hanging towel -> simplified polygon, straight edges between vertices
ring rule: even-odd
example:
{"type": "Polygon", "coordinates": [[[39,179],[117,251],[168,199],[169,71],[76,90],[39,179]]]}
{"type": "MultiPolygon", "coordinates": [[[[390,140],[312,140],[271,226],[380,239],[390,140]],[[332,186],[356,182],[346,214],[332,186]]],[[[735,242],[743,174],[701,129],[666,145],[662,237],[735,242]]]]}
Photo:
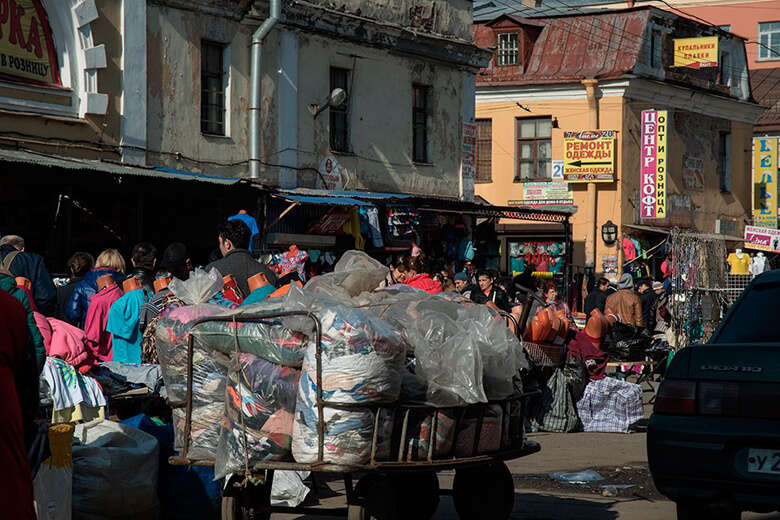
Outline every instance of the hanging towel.
{"type": "Polygon", "coordinates": [[[141,345],[142,335],[139,328],[141,306],[148,300],[144,289],[136,289],[124,295],[111,306],[108,317],[107,329],[113,336],[113,361],[141,364],[141,345]]]}

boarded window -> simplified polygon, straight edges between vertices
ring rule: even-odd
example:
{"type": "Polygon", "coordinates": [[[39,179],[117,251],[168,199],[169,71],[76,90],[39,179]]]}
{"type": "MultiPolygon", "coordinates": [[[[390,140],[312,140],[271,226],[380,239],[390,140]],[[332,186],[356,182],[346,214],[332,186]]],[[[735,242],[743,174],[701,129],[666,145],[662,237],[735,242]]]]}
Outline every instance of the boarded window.
{"type": "Polygon", "coordinates": [[[225,46],[214,42],[203,40],[201,46],[201,133],[225,136],[225,93],[226,87],[224,63],[224,56],[225,46]]]}
{"type": "Polygon", "coordinates": [[[476,163],[475,182],[482,183],[487,183],[492,182],[492,119],[478,119],[476,122],[476,128],[477,132],[476,139],[476,163]]]}
{"type": "Polygon", "coordinates": [[[549,180],[551,176],[551,137],[552,121],[550,117],[543,118],[518,118],[516,130],[517,142],[516,154],[517,160],[517,167],[514,182],[522,182],[536,180],[549,180]]]}

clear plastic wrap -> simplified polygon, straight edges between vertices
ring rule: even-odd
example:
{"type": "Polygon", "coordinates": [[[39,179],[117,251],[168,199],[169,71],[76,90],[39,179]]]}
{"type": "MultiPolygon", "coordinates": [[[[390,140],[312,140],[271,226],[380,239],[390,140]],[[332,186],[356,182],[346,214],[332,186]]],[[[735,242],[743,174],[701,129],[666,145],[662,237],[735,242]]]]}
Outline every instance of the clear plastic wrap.
{"type": "Polygon", "coordinates": [[[188,305],[195,305],[207,302],[213,296],[222,289],[224,284],[222,275],[217,269],[213,268],[208,272],[202,269],[196,269],[191,272],[188,279],[185,281],[175,278],[170,283],[169,288],[173,294],[183,301],[188,305]]]}
{"type": "Polygon", "coordinates": [[[322,294],[345,301],[364,292],[374,290],[385,278],[389,270],[388,268],[363,252],[354,250],[345,252],[335,266],[333,272],[312,278],[305,286],[306,291],[322,294]]]}
{"type": "Polygon", "coordinates": [[[225,417],[217,451],[215,470],[216,478],[222,478],[229,473],[243,471],[245,457],[250,468],[261,461],[280,461],[292,459],[291,449],[293,422],[301,370],[274,364],[251,354],[240,353],[237,361],[234,355],[231,361],[231,370],[228,375],[225,398],[225,417]],[[241,371],[236,371],[236,361],[241,371]],[[246,450],[244,438],[246,432],[246,450]]]}

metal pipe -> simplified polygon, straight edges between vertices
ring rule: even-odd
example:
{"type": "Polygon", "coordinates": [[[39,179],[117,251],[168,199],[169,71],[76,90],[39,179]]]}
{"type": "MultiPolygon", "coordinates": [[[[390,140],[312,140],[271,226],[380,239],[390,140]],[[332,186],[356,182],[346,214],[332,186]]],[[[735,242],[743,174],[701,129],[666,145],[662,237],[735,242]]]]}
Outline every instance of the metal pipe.
{"type": "Polygon", "coordinates": [[[262,84],[262,50],[263,40],[278,22],[281,12],[281,0],[269,0],[269,16],[253,34],[251,44],[251,58],[249,113],[249,178],[254,179],[260,178],[260,127],[262,84]]]}
{"type": "MultiPolygon", "coordinates": [[[[587,203],[585,207],[584,219],[586,224],[585,249],[585,265],[595,269],[596,261],[596,242],[597,206],[598,200],[596,183],[590,181],[587,185],[587,203]]],[[[598,79],[582,79],[581,84],[585,87],[588,109],[588,118],[589,130],[595,130],[599,129],[599,107],[596,89],[598,86],[598,79]]]]}

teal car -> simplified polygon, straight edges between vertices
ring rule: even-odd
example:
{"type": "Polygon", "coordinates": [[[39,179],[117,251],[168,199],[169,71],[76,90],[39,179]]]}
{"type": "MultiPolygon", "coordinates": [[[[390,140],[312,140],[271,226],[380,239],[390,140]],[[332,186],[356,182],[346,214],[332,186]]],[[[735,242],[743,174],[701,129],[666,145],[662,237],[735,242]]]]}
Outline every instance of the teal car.
{"type": "Polygon", "coordinates": [[[677,519],[705,518],[709,520],[740,519],[742,511],[772,512],[780,509],[780,269],[756,277],[729,311],[707,344],[690,346],[679,351],[674,358],[659,389],[648,427],[647,444],[649,466],[658,491],[677,503],[677,519]]]}

